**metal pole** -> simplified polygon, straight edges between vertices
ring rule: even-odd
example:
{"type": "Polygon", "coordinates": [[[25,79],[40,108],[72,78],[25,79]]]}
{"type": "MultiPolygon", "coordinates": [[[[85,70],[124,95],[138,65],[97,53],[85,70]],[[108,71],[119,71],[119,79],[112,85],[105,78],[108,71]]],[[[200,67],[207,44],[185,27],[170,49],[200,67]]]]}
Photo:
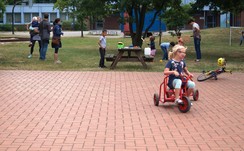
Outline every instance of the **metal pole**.
{"type": "Polygon", "coordinates": [[[14,4],[12,10],[12,33],[14,36],[14,10],[16,5],[20,3],[22,3],[22,1],[16,2],[16,0],[14,0],[14,4]]]}
{"type": "Polygon", "coordinates": [[[14,0],[14,4],[12,10],[12,33],[14,36],[14,10],[16,5],[22,3],[28,3],[26,2],[22,2],[22,0],[18,2],[15,1],[17,0],[14,0]]]}
{"type": "Polygon", "coordinates": [[[159,25],[159,45],[161,45],[161,42],[162,38],[161,40],[162,36],[161,38],[162,34],[162,23],[161,12],[160,10],[159,17],[160,15],[159,20],[160,20],[159,25]]]}
{"type": "Polygon", "coordinates": [[[229,42],[230,47],[232,45],[231,42],[232,36],[231,38],[232,32],[231,26],[229,27],[230,31],[229,42]]]}
{"type": "Polygon", "coordinates": [[[12,33],[14,36],[14,9],[16,5],[16,1],[14,1],[14,4],[12,10],[12,33]]]}
{"type": "Polygon", "coordinates": [[[73,8],[72,12],[73,10],[72,14],[73,13],[72,25],[72,29],[74,32],[75,28],[75,13],[74,15],[75,8],[75,4],[73,0],[73,8]]]}

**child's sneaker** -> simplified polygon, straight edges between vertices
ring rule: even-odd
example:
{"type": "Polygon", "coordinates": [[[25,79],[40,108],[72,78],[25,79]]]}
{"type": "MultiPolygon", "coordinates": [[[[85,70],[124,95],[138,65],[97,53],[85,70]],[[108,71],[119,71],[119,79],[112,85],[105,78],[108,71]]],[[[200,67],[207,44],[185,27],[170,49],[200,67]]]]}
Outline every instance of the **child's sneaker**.
{"type": "Polygon", "coordinates": [[[182,100],[178,98],[178,99],[175,100],[175,104],[183,104],[183,101],[182,100]]]}
{"type": "Polygon", "coordinates": [[[55,64],[59,64],[63,63],[59,60],[55,61],[55,64]]]}
{"type": "Polygon", "coordinates": [[[32,55],[30,53],[28,56],[28,59],[32,58],[32,55]]]}

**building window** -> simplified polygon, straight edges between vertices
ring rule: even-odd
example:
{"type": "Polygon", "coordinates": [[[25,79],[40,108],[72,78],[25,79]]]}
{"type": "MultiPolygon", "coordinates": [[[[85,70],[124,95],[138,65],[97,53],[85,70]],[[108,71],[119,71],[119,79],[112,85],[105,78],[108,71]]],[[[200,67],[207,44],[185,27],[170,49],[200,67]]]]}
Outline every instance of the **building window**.
{"type": "Polygon", "coordinates": [[[14,19],[15,23],[21,23],[21,13],[15,13],[14,16],[15,14],[14,19]]]}
{"type": "Polygon", "coordinates": [[[38,17],[39,15],[39,13],[32,13],[32,19],[34,17],[38,17]]]}
{"type": "Polygon", "coordinates": [[[3,17],[0,17],[0,23],[3,23],[3,17]]]}
{"type": "Polygon", "coordinates": [[[33,14],[29,13],[24,13],[24,21],[25,23],[29,23],[32,22],[32,18],[34,17],[38,17],[39,15],[39,13],[31,13],[33,14]]]}
{"type": "Polygon", "coordinates": [[[10,13],[6,13],[6,22],[7,24],[11,24],[12,22],[12,14],[10,13]]]}
{"type": "Polygon", "coordinates": [[[54,21],[57,17],[57,13],[51,13],[49,14],[50,22],[54,22],[54,21]]]}
{"type": "Polygon", "coordinates": [[[60,13],[60,18],[62,21],[66,20],[66,13],[60,13]]]}
{"type": "Polygon", "coordinates": [[[32,21],[31,16],[31,14],[29,13],[24,13],[24,23],[28,23],[32,21]]]}
{"type": "Polygon", "coordinates": [[[97,21],[96,24],[96,28],[97,30],[102,29],[103,29],[103,24],[104,26],[103,21],[97,21]]]}
{"type": "MultiPolygon", "coordinates": [[[[55,13],[49,13],[49,20],[52,24],[53,22],[57,17],[57,14],[55,13]]],[[[44,18],[44,14],[46,13],[42,13],[42,18],[44,18]]]]}

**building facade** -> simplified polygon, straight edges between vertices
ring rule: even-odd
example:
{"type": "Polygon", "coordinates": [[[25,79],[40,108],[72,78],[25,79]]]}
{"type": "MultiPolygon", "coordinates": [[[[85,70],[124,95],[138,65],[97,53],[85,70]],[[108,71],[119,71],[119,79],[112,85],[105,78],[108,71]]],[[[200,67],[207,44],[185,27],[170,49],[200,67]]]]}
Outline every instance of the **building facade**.
{"type": "MultiPolygon", "coordinates": [[[[61,20],[69,20],[69,16],[67,13],[61,12],[57,9],[54,9],[54,1],[49,0],[37,0],[35,1],[39,3],[34,3],[30,5],[27,5],[23,3],[15,6],[14,13],[14,24],[19,25],[27,24],[27,23],[31,22],[33,16],[39,16],[42,18],[44,13],[48,13],[49,15],[49,21],[52,22],[57,18],[61,18],[61,20]]],[[[229,13],[225,14],[217,13],[215,13],[209,9],[210,8],[206,6],[202,11],[197,14],[194,15],[195,21],[199,24],[201,28],[226,27],[235,26],[240,26],[244,27],[244,11],[241,13],[237,15],[233,15],[229,13]]],[[[109,17],[104,18],[103,20],[99,20],[95,22],[94,23],[89,21],[89,18],[86,23],[88,28],[86,29],[89,30],[99,30],[104,28],[109,29],[116,29],[114,30],[120,29],[119,16],[120,18],[119,14],[117,15],[112,15],[109,17]]],[[[12,22],[12,15],[13,5],[8,5],[7,4],[5,13],[2,15],[4,16],[0,18],[0,24],[11,24],[12,22]]],[[[182,0],[182,5],[186,4],[193,3],[196,1],[194,0],[182,0]]],[[[190,26],[186,25],[185,28],[190,30],[190,26]]],[[[72,20],[71,17],[70,20],[72,20]]]]}
{"type": "MultiPolygon", "coordinates": [[[[201,11],[197,14],[194,15],[195,21],[199,24],[201,28],[207,28],[220,27],[224,27],[237,26],[244,27],[244,11],[236,15],[230,14],[232,13],[227,13],[221,14],[221,12],[215,12],[211,10],[210,9],[208,6],[205,6],[202,11],[201,11]]],[[[193,3],[196,1],[194,0],[182,0],[182,4],[186,4],[193,3]]],[[[189,28],[189,26],[186,26],[186,28],[189,28]]]]}
{"type": "MultiPolygon", "coordinates": [[[[54,4],[52,3],[35,3],[31,6],[25,4],[17,5],[16,5],[14,9],[14,22],[16,25],[19,24],[26,24],[32,21],[32,17],[37,16],[43,18],[44,13],[48,13],[49,15],[49,21],[52,22],[56,19],[54,18],[61,18],[61,20],[68,20],[68,14],[66,13],[61,12],[57,9],[54,9],[54,4]]],[[[13,5],[8,5],[7,4],[5,13],[4,13],[2,18],[0,18],[0,24],[11,24],[12,22],[12,17],[13,5]]]]}

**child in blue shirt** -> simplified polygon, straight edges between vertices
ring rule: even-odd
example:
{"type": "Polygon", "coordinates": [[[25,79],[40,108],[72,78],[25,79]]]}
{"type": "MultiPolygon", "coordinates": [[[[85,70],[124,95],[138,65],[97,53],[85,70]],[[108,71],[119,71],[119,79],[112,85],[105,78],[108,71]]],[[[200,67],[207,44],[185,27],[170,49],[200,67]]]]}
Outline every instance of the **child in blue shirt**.
{"type": "MultiPolygon", "coordinates": [[[[182,81],[180,75],[186,74],[187,75],[193,77],[193,76],[188,70],[185,63],[184,59],[186,55],[186,47],[180,45],[176,45],[173,47],[173,51],[169,59],[170,59],[166,65],[164,72],[165,75],[169,75],[168,85],[170,89],[175,89],[175,103],[181,104],[184,102],[179,98],[180,90],[180,89],[182,85],[182,81]]],[[[187,91],[188,98],[193,91],[195,86],[195,83],[192,81],[188,80],[187,84],[186,82],[188,88],[187,91]]]]}
{"type": "Polygon", "coordinates": [[[33,17],[32,20],[32,21],[29,25],[28,29],[30,32],[30,42],[29,47],[31,47],[33,42],[33,38],[32,40],[33,36],[34,36],[39,33],[39,25],[38,18],[37,17],[33,17]]]}
{"type": "Polygon", "coordinates": [[[106,40],[107,30],[104,29],[102,32],[102,36],[101,34],[99,41],[98,42],[99,47],[100,59],[99,64],[99,68],[106,68],[106,66],[104,64],[105,55],[106,51],[106,40]]]}
{"type": "Polygon", "coordinates": [[[149,40],[150,38],[150,42],[151,54],[151,56],[155,56],[156,54],[155,40],[155,37],[154,36],[150,36],[149,40]]]}

